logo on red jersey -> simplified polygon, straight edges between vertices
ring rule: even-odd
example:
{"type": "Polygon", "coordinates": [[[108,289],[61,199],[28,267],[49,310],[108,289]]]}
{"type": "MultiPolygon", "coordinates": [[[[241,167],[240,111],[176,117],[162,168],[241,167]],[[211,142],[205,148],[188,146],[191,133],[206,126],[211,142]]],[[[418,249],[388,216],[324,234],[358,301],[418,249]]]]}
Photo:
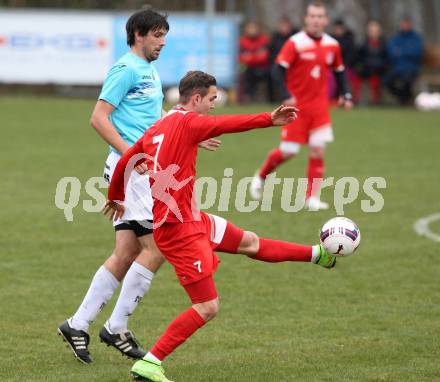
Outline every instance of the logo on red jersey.
{"type": "Polygon", "coordinates": [[[163,170],[159,167],[158,171],[148,171],[149,177],[155,180],[151,187],[151,191],[153,198],[163,203],[168,207],[162,220],[154,225],[154,228],[156,228],[164,223],[170,211],[174,214],[179,221],[183,223],[183,218],[178,205],[174,197],[170,194],[170,190],[178,191],[193,179],[192,176],[179,182],[174,175],[179,171],[180,167],[176,164],[170,164],[167,168],[163,170]]]}
{"type": "Polygon", "coordinates": [[[303,60],[308,60],[313,61],[311,60],[316,60],[317,57],[315,52],[304,52],[300,54],[300,58],[303,60]]]}
{"type": "Polygon", "coordinates": [[[330,65],[334,62],[335,56],[336,55],[332,52],[328,52],[326,56],[326,62],[329,66],[330,65]]]}
{"type": "MultiPolygon", "coordinates": [[[[159,222],[155,222],[151,228],[150,223],[146,222],[139,222],[149,228],[156,229],[165,222],[170,212],[171,211],[181,223],[184,221],[178,205],[171,192],[171,190],[178,191],[193,179],[192,176],[179,182],[174,176],[180,169],[179,165],[175,164],[171,164],[163,170],[160,164],[156,162],[155,158],[145,153],[134,155],[127,164],[124,174],[124,184],[128,184],[132,172],[138,163],[141,162],[150,161],[157,164],[154,170],[149,170],[148,173],[149,177],[155,181],[151,186],[151,194],[154,200],[162,202],[167,208],[165,214],[159,222]]],[[[143,184],[144,180],[140,176],[133,182],[143,184]]]]}

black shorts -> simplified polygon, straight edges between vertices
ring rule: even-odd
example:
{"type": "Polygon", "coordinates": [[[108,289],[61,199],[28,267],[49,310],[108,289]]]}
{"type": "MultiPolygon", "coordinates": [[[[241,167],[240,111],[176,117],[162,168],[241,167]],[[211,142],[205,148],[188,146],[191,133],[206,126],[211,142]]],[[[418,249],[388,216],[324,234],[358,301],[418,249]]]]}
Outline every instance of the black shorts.
{"type": "Polygon", "coordinates": [[[124,230],[132,230],[135,234],[138,238],[139,237],[154,233],[153,232],[153,222],[150,220],[140,222],[133,220],[129,220],[131,221],[125,221],[121,223],[114,226],[115,231],[124,230]]]}

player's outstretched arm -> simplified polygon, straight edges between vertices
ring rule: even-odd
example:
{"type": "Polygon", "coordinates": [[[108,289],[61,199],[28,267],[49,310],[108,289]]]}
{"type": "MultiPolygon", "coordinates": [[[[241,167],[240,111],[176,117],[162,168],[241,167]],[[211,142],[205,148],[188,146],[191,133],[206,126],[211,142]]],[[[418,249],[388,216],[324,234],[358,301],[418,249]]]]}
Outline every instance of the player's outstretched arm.
{"type": "Polygon", "coordinates": [[[205,140],[199,143],[199,147],[204,149],[208,151],[216,151],[220,146],[222,141],[212,138],[205,140]]]}
{"type": "Polygon", "coordinates": [[[285,106],[281,105],[270,113],[265,113],[242,115],[205,116],[193,113],[189,113],[185,122],[190,135],[196,143],[198,143],[217,136],[228,133],[237,133],[259,128],[265,128],[276,125],[283,125],[289,123],[295,119],[298,109],[292,106],[285,106]]]}
{"type": "Polygon", "coordinates": [[[125,201],[125,188],[132,170],[137,166],[144,162],[145,158],[143,154],[143,137],[142,137],[122,155],[116,166],[113,174],[111,180],[108,192],[108,199],[111,201],[125,201]]]}
{"type": "Polygon", "coordinates": [[[271,114],[272,124],[275,126],[280,126],[285,125],[291,122],[295,119],[296,119],[297,115],[296,113],[300,110],[293,106],[289,106],[281,105],[279,107],[274,110],[271,114]]]}

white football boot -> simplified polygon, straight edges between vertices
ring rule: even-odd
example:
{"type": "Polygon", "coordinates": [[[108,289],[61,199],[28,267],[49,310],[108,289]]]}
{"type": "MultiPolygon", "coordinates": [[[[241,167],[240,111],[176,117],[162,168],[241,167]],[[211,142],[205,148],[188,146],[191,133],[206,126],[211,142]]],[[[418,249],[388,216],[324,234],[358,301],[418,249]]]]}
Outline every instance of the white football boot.
{"type": "Polygon", "coordinates": [[[262,198],[264,186],[264,180],[260,177],[258,173],[257,172],[254,176],[250,185],[250,194],[253,200],[261,200],[262,198]]]}
{"type": "Polygon", "coordinates": [[[310,198],[306,199],[305,206],[305,208],[309,210],[309,211],[328,210],[329,208],[329,204],[320,200],[319,198],[315,196],[311,196],[310,198]]]}

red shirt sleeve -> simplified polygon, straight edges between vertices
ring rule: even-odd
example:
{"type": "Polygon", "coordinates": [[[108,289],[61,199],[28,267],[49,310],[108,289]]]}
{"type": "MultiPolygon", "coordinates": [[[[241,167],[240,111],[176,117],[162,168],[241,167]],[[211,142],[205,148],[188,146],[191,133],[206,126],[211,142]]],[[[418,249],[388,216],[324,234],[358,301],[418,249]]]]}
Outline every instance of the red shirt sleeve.
{"type": "Polygon", "coordinates": [[[258,128],[263,128],[272,126],[271,113],[265,113],[245,115],[206,116],[194,113],[189,113],[185,115],[185,126],[189,134],[191,140],[196,143],[227,133],[233,133],[242,132],[258,128]]]}
{"type": "Polygon", "coordinates": [[[125,152],[119,160],[116,166],[113,174],[111,180],[108,192],[108,199],[112,201],[125,201],[125,187],[128,182],[131,172],[135,166],[139,164],[145,160],[145,156],[135,158],[137,162],[128,168],[129,172],[126,174],[127,165],[134,156],[138,155],[143,153],[143,137],[141,137],[136,143],[125,152]]]}
{"type": "Polygon", "coordinates": [[[297,57],[297,54],[296,47],[293,41],[289,39],[284,44],[275,61],[275,62],[281,66],[282,66],[287,69],[293,64],[297,57]]]}
{"type": "Polygon", "coordinates": [[[335,52],[335,56],[332,65],[333,70],[338,71],[343,71],[344,69],[344,64],[343,62],[341,49],[339,43],[336,47],[335,52]]]}

